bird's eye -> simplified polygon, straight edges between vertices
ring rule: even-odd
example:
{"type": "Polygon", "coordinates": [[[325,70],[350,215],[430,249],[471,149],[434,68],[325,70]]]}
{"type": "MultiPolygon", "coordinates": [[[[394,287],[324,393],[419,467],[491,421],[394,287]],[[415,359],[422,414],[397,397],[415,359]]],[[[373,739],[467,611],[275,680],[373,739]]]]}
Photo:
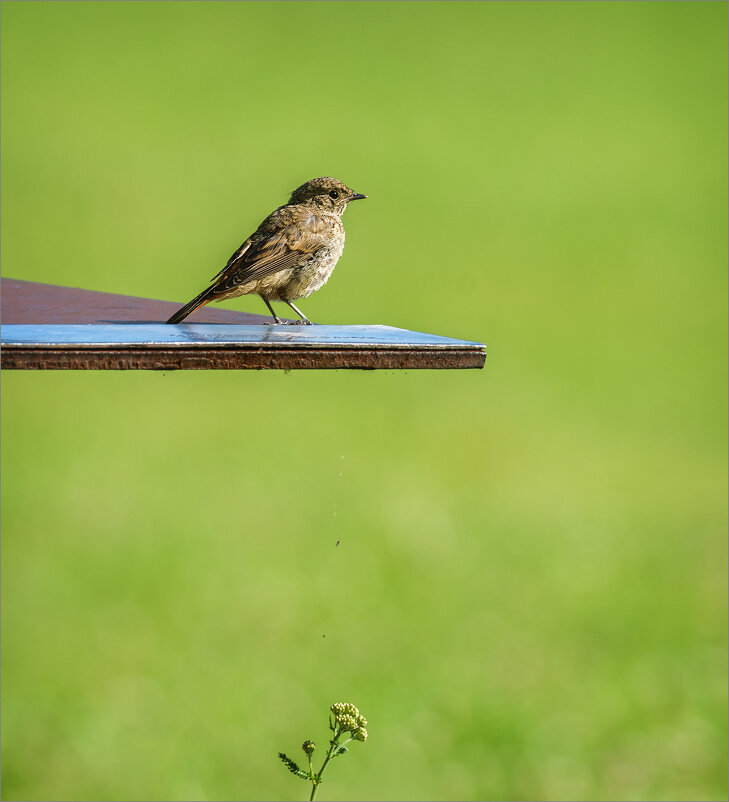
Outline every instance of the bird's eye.
{"type": "Polygon", "coordinates": [[[332,190],[327,194],[333,199],[337,199],[339,194],[337,190],[332,190]]]}

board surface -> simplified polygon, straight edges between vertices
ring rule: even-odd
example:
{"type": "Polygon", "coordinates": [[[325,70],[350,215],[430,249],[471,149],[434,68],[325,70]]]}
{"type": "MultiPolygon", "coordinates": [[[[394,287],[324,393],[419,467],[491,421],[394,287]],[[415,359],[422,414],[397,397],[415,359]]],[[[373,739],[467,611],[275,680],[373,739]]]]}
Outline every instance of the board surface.
{"type": "Polygon", "coordinates": [[[384,325],[291,325],[267,323],[271,318],[223,310],[203,310],[200,319],[171,326],[160,322],[180,305],[175,303],[42,285],[3,279],[3,296],[1,348],[3,369],[207,369],[428,368],[479,368],[484,366],[485,348],[481,343],[416,332],[384,325]],[[6,285],[12,294],[8,301],[6,285]]]}

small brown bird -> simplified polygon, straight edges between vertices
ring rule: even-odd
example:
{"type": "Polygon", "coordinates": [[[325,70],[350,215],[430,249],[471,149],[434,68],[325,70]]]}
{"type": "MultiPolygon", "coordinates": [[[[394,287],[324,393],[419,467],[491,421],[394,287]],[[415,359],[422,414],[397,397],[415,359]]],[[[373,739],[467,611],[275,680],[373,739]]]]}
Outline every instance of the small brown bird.
{"type": "Polygon", "coordinates": [[[166,323],[179,323],[199,307],[211,302],[236,297],[243,294],[259,294],[266,304],[276,324],[281,322],[271,306],[271,301],[284,301],[302,318],[295,323],[312,324],[293,303],[296,299],[307,297],[326,283],[342,253],[345,241],[345,234],[341,218],[349,202],[367,197],[352,190],[335,178],[321,177],[306,182],[295,190],[287,204],[273,211],[232,256],[222,271],[213,278],[210,286],[172,316],[166,323]]]}

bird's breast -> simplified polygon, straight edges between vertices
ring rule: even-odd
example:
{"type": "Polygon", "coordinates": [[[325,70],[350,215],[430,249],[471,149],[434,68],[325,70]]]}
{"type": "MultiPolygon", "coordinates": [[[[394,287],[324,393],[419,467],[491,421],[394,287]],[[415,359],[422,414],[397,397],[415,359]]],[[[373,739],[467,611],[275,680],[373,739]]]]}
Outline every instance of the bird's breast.
{"type": "Polygon", "coordinates": [[[290,276],[278,292],[283,300],[294,300],[307,297],[320,288],[326,283],[334,269],[343,251],[344,243],[344,236],[342,232],[342,236],[328,245],[317,250],[304,262],[292,270],[290,276]]]}

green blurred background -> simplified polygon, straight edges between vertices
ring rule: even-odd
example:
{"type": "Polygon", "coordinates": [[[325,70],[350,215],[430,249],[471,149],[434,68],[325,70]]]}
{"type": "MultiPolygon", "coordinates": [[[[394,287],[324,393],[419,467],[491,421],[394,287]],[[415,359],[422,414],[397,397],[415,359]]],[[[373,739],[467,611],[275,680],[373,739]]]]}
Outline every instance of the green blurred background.
{"type": "MultiPolygon", "coordinates": [[[[185,302],[197,293],[266,214],[309,177],[333,174],[370,198],[346,212],[346,252],[327,287],[300,305],[318,323],[382,323],[488,343],[485,371],[338,372],[8,373],[2,380],[2,793],[4,799],[297,799],[309,792],[278,763],[277,750],[297,756],[304,738],[325,745],[327,708],[334,700],[355,702],[369,720],[370,739],[333,766],[320,792],[321,799],[727,799],[727,344],[727,7],[725,3],[76,3],[2,2],[2,271],[9,277],[185,302]]],[[[261,300],[248,296],[225,305],[265,314],[261,300]]]]}

